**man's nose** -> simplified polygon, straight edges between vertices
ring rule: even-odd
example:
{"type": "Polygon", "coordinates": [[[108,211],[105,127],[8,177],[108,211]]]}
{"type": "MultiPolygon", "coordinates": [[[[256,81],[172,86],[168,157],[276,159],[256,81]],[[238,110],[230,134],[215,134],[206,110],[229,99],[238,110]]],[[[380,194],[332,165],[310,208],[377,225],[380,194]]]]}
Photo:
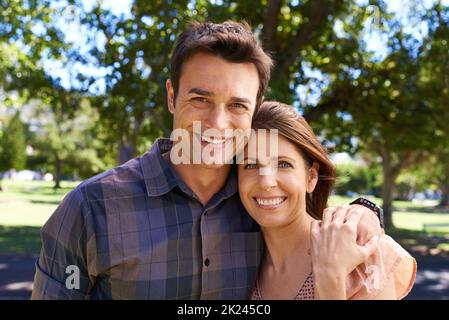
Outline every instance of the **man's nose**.
{"type": "Polygon", "coordinates": [[[224,130],[228,128],[229,128],[229,118],[227,113],[226,106],[222,104],[220,104],[212,107],[210,111],[207,116],[206,123],[209,128],[211,128],[219,130],[224,130]]]}

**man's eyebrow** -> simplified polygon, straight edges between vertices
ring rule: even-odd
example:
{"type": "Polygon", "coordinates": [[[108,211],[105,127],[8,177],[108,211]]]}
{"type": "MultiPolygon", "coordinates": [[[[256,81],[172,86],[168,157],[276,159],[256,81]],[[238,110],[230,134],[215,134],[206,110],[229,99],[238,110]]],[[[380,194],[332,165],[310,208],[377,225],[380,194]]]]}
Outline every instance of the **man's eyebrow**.
{"type": "Polygon", "coordinates": [[[188,93],[193,93],[204,96],[213,96],[214,94],[213,92],[198,88],[191,88],[188,93]]]}
{"type": "Polygon", "coordinates": [[[251,103],[250,99],[241,97],[232,97],[231,100],[232,102],[243,103],[251,104],[251,103]]]}

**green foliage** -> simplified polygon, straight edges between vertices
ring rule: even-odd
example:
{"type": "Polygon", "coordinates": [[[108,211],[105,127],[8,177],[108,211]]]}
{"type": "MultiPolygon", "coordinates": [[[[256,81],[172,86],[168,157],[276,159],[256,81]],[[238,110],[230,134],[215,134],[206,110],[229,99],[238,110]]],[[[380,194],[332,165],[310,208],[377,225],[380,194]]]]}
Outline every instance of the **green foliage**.
{"type": "MultiPolygon", "coordinates": [[[[299,4],[260,0],[236,2],[227,0],[216,4],[206,1],[180,1],[172,2],[135,0],[129,15],[117,15],[106,9],[99,3],[88,10],[82,8],[79,13],[83,25],[89,29],[84,46],[91,48],[87,54],[74,54],[74,59],[85,64],[89,63],[109,71],[104,78],[106,84],[104,92],[97,91],[98,79],[81,73],[76,76],[73,85],[87,92],[95,92],[91,103],[100,111],[101,119],[99,124],[107,134],[108,144],[118,148],[140,151],[142,146],[162,135],[168,136],[171,130],[171,117],[166,108],[165,82],[169,77],[169,61],[175,38],[185,27],[187,22],[192,19],[203,21],[209,20],[217,22],[229,19],[246,20],[251,24],[266,49],[271,52],[276,63],[267,97],[291,103],[298,99],[295,89],[299,84],[324,87],[312,76],[307,76],[302,71],[306,66],[320,71],[332,78],[346,77],[347,69],[359,64],[360,59],[358,38],[363,28],[363,22],[367,20],[366,6],[355,5],[353,1],[309,0],[299,4]],[[347,32],[344,36],[338,36],[332,28],[336,19],[342,20],[347,32]]],[[[319,106],[301,105],[307,111],[313,107],[315,121],[326,110],[319,106]]],[[[75,1],[76,7],[83,8],[82,3],[75,1]]],[[[382,3],[375,3],[382,7],[382,3]]]]}
{"type": "MultiPolygon", "coordinates": [[[[310,105],[306,102],[299,104],[310,120],[317,120],[329,111],[340,108],[342,104],[338,102],[351,96],[344,81],[338,81],[349,77],[349,70],[361,64],[363,47],[359,40],[364,24],[369,18],[368,6],[357,4],[353,1],[310,0],[299,3],[260,0],[236,2],[227,0],[216,3],[205,1],[149,1],[135,0],[129,15],[117,15],[107,9],[99,2],[90,7],[85,7],[83,1],[70,1],[71,8],[76,8],[76,17],[85,36],[85,43],[78,44],[64,43],[61,36],[62,26],[57,20],[66,13],[65,6],[47,5],[45,1],[33,2],[21,9],[25,1],[15,2],[9,10],[14,17],[0,21],[9,30],[24,29],[22,38],[19,33],[10,34],[11,44],[24,43],[38,43],[39,53],[48,51],[50,59],[64,63],[69,69],[71,91],[83,91],[100,114],[98,129],[105,133],[106,143],[113,148],[134,150],[134,154],[145,150],[149,142],[162,135],[168,136],[171,130],[171,118],[165,106],[165,82],[169,75],[169,61],[175,38],[185,27],[189,20],[211,21],[220,22],[228,19],[247,20],[252,26],[267,50],[271,52],[276,63],[267,97],[281,100],[288,103],[298,102],[297,85],[303,85],[309,88],[319,87],[329,99],[323,99],[324,104],[310,105]],[[338,90],[326,90],[326,82],[304,73],[305,68],[317,70],[333,82],[339,82],[338,90]],[[78,64],[106,71],[104,76],[90,75],[73,66],[78,64]],[[46,35],[40,43],[34,27],[41,22],[44,29],[40,32],[46,35]],[[343,35],[334,31],[334,24],[338,20],[343,26],[343,35]],[[43,6],[42,15],[36,15],[35,11],[43,6]],[[29,24],[25,23],[28,16],[32,17],[29,24]]],[[[12,80],[8,82],[7,90],[21,89],[24,94],[44,100],[58,92],[62,94],[58,88],[61,79],[40,70],[38,56],[34,53],[29,60],[25,55],[5,71],[12,80]],[[29,88],[23,85],[27,80],[29,88]]],[[[384,12],[381,0],[370,3],[379,6],[382,20],[389,18],[384,12]]]]}
{"type": "MultiPolygon", "coordinates": [[[[169,59],[176,37],[191,19],[203,21],[247,20],[276,62],[266,98],[295,104],[326,142],[335,144],[335,149],[354,153],[363,151],[372,155],[370,165],[381,162],[383,166],[384,184],[393,184],[403,169],[426,160],[432,162],[431,180],[442,188],[449,175],[447,164],[449,125],[449,66],[447,59],[449,40],[447,7],[439,3],[416,17],[419,22],[426,22],[430,32],[420,41],[404,31],[404,26],[394,16],[386,13],[385,1],[371,1],[367,4],[351,0],[309,0],[296,2],[272,0],[232,1],[155,1],[133,0],[129,14],[118,15],[104,6],[101,1],[89,6],[79,0],[61,2],[13,0],[1,2],[0,27],[0,68],[0,86],[6,93],[17,92],[20,98],[13,101],[5,94],[4,105],[10,107],[16,104],[23,105],[35,100],[46,106],[36,117],[42,120],[49,116],[50,121],[38,130],[31,141],[36,152],[29,162],[32,167],[54,171],[61,163],[60,174],[86,176],[147,150],[152,141],[161,135],[169,136],[173,120],[166,109],[165,82],[169,75],[169,59]],[[363,37],[367,32],[365,24],[373,20],[371,6],[377,6],[379,15],[375,28],[388,38],[388,55],[383,59],[374,59],[373,54],[367,51],[363,37]],[[63,87],[61,78],[43,69],[43,61],[61,64],[66,67],[70,84],[63,87]],[[68,25],[82,32],[84,43],[71,43],[64,38],[64,30],[68,25]],[[77,120],[86,112],[88,118],[93,114],[89,128],[77,130],[77,120]],[[83,110],[82,101],[90,101],[91,111],[83,110]],[[79,26],[70,24],[72,20],[79,21],[79,26]],[[93,68],[100,72],[84,72],[93,68]]],[[[374,188],[365,184],[368,177],[356,170],[353,177],[342,188],[359,190],[374,188]]],[[[414,173],[410,173],[407,183],[412,184],[414,173]]]]}
{"type": "MultiPolygon", "coordinates": [[[[62,55],[69,47],[68,43],[64,43],[62,30],[55,22],[60,16],[62,8],[58,10],[49,0],[6,0],[0,2],[0,87],[6,92],[19,91],[21,96],[28,99],[36,98],[42,87],[52,85],[51,77],[43,72],[42,63],[44,59],[53,59],[57,61],[63,59],[62,55]]],[[[5,102],[10,103],[6,97],[5,102]]]]}
{"type": "MultiPolygon", "coordinates": [[[[448,150],[448,136],[449,110],[447,106],[448,81],[447,58],[449,35],[448,31],[449,17],[443,14],[444,8],[438,3],[420,19],[426,19],[430,27],[429,37],[420,42],[411,35],[404,32],[404,27],[397,23],[392,25],[388,43],[389,54],[383,59],[375,62],[367,53],[351,76],[334,82],[330,84],[330,91],[344,87],[349,90],[344,94],[350,96],[350,100],[336,100],[344,103],[336,111],[326,114],[316,127],[330,140],[334,141],[338,149],[356,152],[362,150],[381,160],[383,171],[383,199],[387,222],[391,222],[392,202],[396,181],[401,171],[423,162],[428,155],[441,153],[441,149],[448,150]]],[[[400,194],[412,192],[418,183],[419,177],[409,175],[407,184],[402,178],[400,194]]],[[[332,101],[332,95],[324,94],[321,99],[332,101]]],[[[439,178],[433,177],[434,182],[439,178]]]]}
{"type": "Polygon", "coordinates": [[[100,172],[113,165],[111,158],[107,156],[107,152],[101,140],[101,133],[96,132],[96,125],[99,117],[97,110],[92,108],[88,100],[79,100],[79,109],[74,115],[70,116],[68,114],[59,112],[50,106],[44,104],[28,105],[26,110],[33,120],[33,135],[30,142],[34,150],[33,155],[29,159],[29,166],[37,170],[42,171],[53,172],[56,179],[63,175],[74,178],[86,178],[100,172]],[[57,167],[61,164],[61,168],[57,167]]]}
{"type": "Polygon", "coordinates": [[[366,195],[370,195],[379,196],[379,193],[381,185],[381,168],[379,165],[370,167],[366,165],[361,165],[348,163],[346,164],[341,164],[337,165],[337,179],[335,184],[334,191],[339,195],[345,195],[350,192],[366,195]]]}
{"type": "Polygon", "coordinates": [[[397,186],[397,192],[395,198],[399,200],[411,200],[412,196],[416,193],[425,191],[429,189],[436,191],[438,189],[438,185],[435,182],[435,177],[429,174],[429,170],[431,170],[428,165],[425,161],[410,168],[403,170],[399,175],[396,182],[397,186]]]}
{"type": "Polygon", "coordinates": [[[25,127],[20,118],[20,114],[21,113],[17,112],[2,131],[0,138],[0,172],[3,172],[12,169],[20,170],[24,168],[26,156],[25,127]]]}

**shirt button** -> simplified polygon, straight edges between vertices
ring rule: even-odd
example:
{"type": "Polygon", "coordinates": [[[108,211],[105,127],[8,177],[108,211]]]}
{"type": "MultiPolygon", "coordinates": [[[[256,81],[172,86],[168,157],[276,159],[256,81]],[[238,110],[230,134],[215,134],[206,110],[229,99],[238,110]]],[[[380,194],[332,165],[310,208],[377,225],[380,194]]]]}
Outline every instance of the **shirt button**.
{"type": "Polygon", "coordinates": [[[206,258],[204,262],[204,264],[207,268],[210,264],[210,262],[209,258],[206,258]]]}

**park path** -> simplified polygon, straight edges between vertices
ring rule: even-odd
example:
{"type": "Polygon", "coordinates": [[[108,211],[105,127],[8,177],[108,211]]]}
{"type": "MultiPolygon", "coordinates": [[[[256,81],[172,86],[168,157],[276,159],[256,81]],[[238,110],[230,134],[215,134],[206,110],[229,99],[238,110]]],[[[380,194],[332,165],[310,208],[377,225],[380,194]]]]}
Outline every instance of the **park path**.
{"type": "Polygon", "coordinates": [[[31,295],[32,285],[35,269],[35,262],[38,256],[37,255],[23,254],[0,254],[0,299],[29,299],[31,295]]]}
{"type": "MultiPolygon", "coordinates": [[[[34,278],[36,255],[12,254],[0,254],[0,299],[29,299],[31,294],[33,277],[34,278]]],[[[449,299],[449,259],[434,257],[417,257],[418,267],[418,271],[416,281],[413,289],[406,299],[410,300],[423,299],[449,299]]]]}
{"type": "Polygon", "coordinates": [[[449,300],[449,258],[442,258],[435,256],[433,257],[416,257],[418,270],[414,287],[406,299],[409,300],[423,299],[428,300],[428,299],[437,300],[449,300]]]}

